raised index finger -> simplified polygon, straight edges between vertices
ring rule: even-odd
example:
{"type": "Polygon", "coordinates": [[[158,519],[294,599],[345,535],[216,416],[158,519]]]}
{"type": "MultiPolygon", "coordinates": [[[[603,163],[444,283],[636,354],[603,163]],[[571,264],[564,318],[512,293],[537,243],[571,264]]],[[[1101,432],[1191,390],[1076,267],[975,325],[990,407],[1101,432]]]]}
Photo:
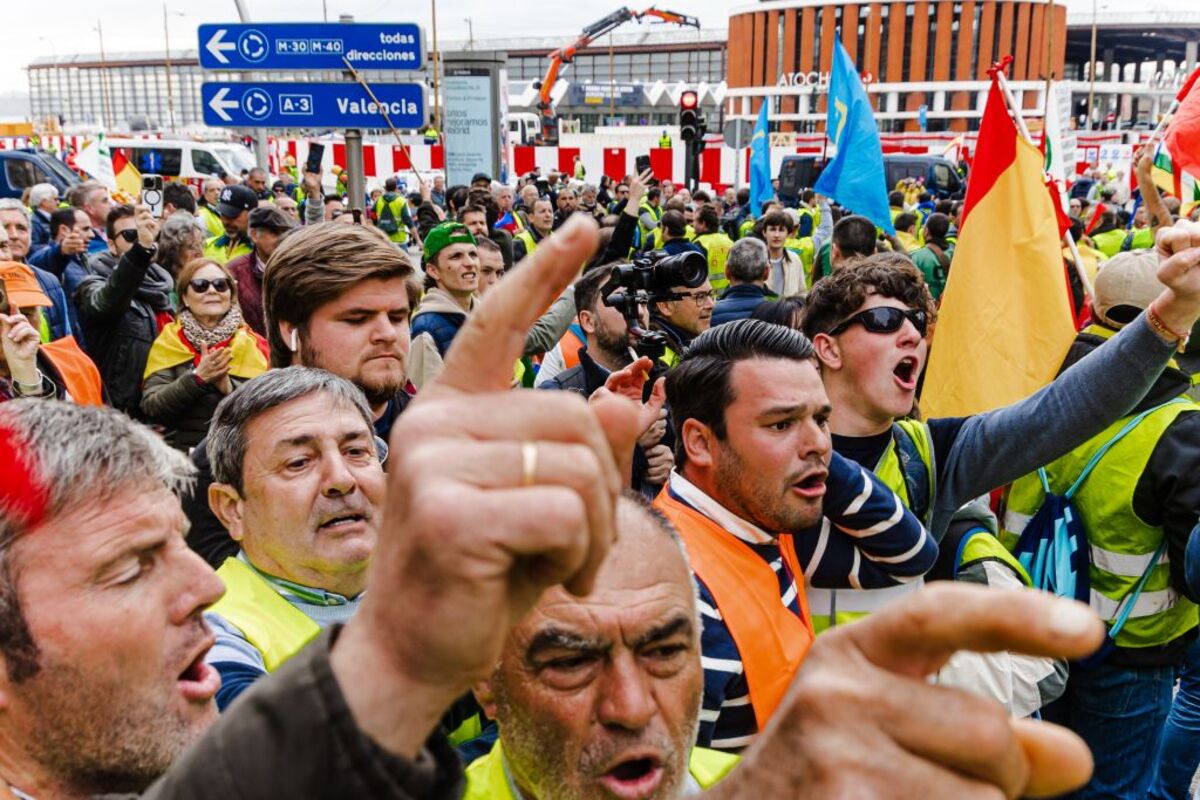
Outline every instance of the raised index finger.
{"type": "Polygon", "coordinates": [[[1037,656],[1075,659],[1095,652],[1104,637],[1104,628],[1096,614],[1083,604],[1031,589],[1003,590],[940,581],[877,612],[866,619],[841,629],[870,661],[885,669],[920,679],[940,668],[956,650],[991,652],[1007,650],[1037,656]]]}
{"type": "Polygon", "coordinates": [[[531,326],[572,281],[581,267],[594,253],[598,244],[597,224],[585,215],[574,215],[554,235],[540,242],[537,248],[488,293],[484,301],[473,311],[455,338],[447,354],[443,370],[422,394],[449,390],[468,393],[478,393],[508,389],[512,381],[514,362],[523,355],[525,339],[531,326]]]}

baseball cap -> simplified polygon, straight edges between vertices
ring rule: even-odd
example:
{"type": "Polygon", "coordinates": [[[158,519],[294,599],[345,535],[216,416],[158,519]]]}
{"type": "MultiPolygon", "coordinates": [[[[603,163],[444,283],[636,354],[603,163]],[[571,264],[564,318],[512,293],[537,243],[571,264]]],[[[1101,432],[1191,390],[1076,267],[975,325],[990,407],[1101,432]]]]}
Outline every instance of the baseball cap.
{"type": "Polygon", "coordinates": [[[254,191],[247,186],[239,184],[223,187],[220,194],[216,206],[217,213],[224,217],[235,217],[246,211],[256,208],[258,204],[258,198],[254,191]]]}
{"type": "MultiPolygon", "coordinates": [[[[20,308],[24,308],[37,306],[44,307],[49,307],[53,304],[41,288],[33,271],[29,266],[16,262],[9,262],[0,262],[0,277],[10,301],[20,308]]],[[[3,309],[1,313],[8,313],[8,309],[3,309]]]]}
{"type": "Polygon", "coordinates": [[[483,181],[491,184],[491,178],[488,174],[480,172],[473,175],[470,183],[473,185],[478,182],[483,181]]]}
{"type": "Polygon", "coordinates": [[[426,263],[434,262],[439,252],[452,244],[476,244],[475,238],[463,223],[453,222],[440,223],[425,236],[423,256],[426,263]]]}
{"type": "Polygon", "coordinates": [[[1120,252],[1101,265],[1095,281],[1093,304],[1095,315],[1106,324],[1119,328],[1129,323],[1155,299],[1166,287],[1157,279],[1158,256],[1155,250],[1145,250],[1120,252]]]}

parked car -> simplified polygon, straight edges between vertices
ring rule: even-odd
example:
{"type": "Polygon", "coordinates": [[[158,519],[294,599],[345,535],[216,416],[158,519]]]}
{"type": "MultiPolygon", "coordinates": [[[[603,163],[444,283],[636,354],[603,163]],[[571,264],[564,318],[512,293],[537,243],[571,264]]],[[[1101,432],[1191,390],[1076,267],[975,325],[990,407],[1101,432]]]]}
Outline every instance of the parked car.
{"type": "Polygon", "coordinates": [[[70,186],[80,183],[81,179],[51,152],[42,149],[29,147],[0,151],[0,197],[9,198],[20,198],[25,189],[40,183],[50,183],[56,187],[61,197],[70,186]]]}

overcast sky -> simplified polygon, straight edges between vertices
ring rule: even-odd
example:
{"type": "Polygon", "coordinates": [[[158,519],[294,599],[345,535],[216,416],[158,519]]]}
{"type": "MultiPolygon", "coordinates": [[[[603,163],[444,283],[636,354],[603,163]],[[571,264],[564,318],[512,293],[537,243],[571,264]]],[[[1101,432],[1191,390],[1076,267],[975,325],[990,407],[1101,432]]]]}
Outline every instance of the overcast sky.
{"type": "MultiPolygon", "coordinates": [[[[0,93],[28,90],[24,66],[37,57],[99,51],[96,19],[102,19],[105,48],[107,52],[160,50],[164,47],[163,3],[152,0],[55,0],[50,4],[27,0],[4,0],[5,45],[0,50],[0,93]]],[[[618,2],[589,2],[553,0],[532,3],[525,0],[441,0],[438,9],[439,39],[467,39],[468,18],[472,20],[475,38],[562,34],[566,39],[591,22],[620,7],[618,2]]],[[[246,0],[251,19],[270,21],[320,21],[326,5],[331,22],[342,13],[351,13],[360,21],[415,21],[430,30],[430,3],[426,0],[324,0],[246,0]]],[[[172,48],[196,47],[196,28],[200,23],[237,21],[235,0],[166,0],[172,48]]],[[[630,7],[658,6],[697,16],[705,28],[726,28],[730,9],[750,4],[747,0],[630,0],[630,7]]],[[[1102,9],[1146,8],[1146,0],[1098,0],[1102,9]]],[[[1152,6],[1184,10],[1196,8],[1196,0],[1153,0],[1152,6]]],[[[1070,9],[1091,10],[1091,0],[1068,0],[1070,9]]]]}

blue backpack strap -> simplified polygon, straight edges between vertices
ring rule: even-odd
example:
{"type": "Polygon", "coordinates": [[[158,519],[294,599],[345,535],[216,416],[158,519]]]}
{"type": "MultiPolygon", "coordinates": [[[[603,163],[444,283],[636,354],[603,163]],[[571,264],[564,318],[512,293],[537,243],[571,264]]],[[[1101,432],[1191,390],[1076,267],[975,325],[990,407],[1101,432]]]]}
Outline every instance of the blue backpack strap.
{"type": "Polygon", "coordinates": [[[1109,630],[1108,635],[1114,641],[1130,615],[1151,574],[1158,564],[1166,548],[1166,538],[1164,537],[1154,554],[1150,562],[1131,591],[1122,599],[1120,609],[1109,630]]]}
{"type": "MultiPolygon", "coordinates": [[[[1176,397],[1164,403],[1146,410],[1133,417],[1111,438],[1093,454],[1076,480],[1067,490],[1063,496],[1068,499],[1072,498],[1085,480],[1111,448],[1132,431],[1149,415],[1169,405],[1191,402],[1185,398],[1176,397]]],[[[1040,469],[1038,473],[1045,474],[1040,469]]]]}

